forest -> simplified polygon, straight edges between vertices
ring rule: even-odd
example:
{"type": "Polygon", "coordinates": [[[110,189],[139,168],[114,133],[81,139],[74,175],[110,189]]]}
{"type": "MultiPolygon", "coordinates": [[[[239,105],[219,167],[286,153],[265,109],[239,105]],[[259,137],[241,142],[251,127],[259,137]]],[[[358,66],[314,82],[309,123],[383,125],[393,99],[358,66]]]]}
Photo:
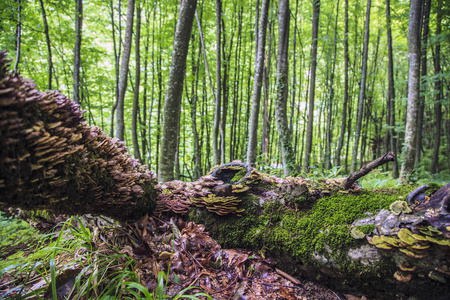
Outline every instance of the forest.
{"type": "Polygon", "coordinates": [[[60,90],[81,106],[89,123],[123,141],[136,158],[157,174],[160,181],[176,179],[192,181],[207,173],[212,166],[236,160],[246,162],[265,172],[280,175],[346,175],[390,150],[396,155],[397,161],[383,167],[384,174],[394,179],[400,177],[402,182],[448,178],[450,171],[450,117],[448,56],[449,48],[449,6],[447,1],[347,1],[267,1],[192,1],[142,1],[136,0],[46,1],[5,0],[0,5],[0,49],[7,51],[16,72],[34,79],[39,90],[60,90]],[[176,65],[177,47],[185,43],[184,58],[176,65]],[[186,21],[184,32],[177,35],[177,25],[186,21]]]}
{"type": "Polygon", "coordinates": [[[2,0],[0,6],[0,299],[358,299],[440,299],[450,294],[450,72],[449,68],[450,2],[443,0],[328,1],[312,0],[213,0],[126,0],[2,0]]]}

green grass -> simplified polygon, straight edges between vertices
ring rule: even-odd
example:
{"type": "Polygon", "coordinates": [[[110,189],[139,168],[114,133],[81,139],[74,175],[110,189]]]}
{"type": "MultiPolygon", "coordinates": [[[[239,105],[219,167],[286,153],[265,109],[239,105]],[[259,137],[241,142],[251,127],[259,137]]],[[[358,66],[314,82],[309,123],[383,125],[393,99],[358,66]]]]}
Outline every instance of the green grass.
{"type": "Polygon", "coordinates": [[[98,245],[94,242],[98,237],[92,230],[84,226],[78,217],[71,218],[64,223],[60,231],[42,235],[23,221],[12,218],[1,217],[2,232],[1,239],[2,246],[20,245],[33,242],[36,246],[35,251],[26,257],[20,257],[10,256],[0,273],[0,277],[8,276],[14,281],[9,284],[9,290],[0,295],[0,299],[23,299],[29,297],[33,297],[37,299],[139,299],[197,299],[201,296],[213,299],[205,293],[198,293],[191,295],[185,293],[197,287],[190,287],[181,291],[175,296],[166,295],[166,288],[168,281],[168,274],[159,271],[157,286],[154,291],[149,291],[142,285],[133,267],[138,261],[120,252],[111,245],[98,245]],[[14,240],[12,236],[15,232],[24,234],[17,234],[22,238],[14,240]]]}

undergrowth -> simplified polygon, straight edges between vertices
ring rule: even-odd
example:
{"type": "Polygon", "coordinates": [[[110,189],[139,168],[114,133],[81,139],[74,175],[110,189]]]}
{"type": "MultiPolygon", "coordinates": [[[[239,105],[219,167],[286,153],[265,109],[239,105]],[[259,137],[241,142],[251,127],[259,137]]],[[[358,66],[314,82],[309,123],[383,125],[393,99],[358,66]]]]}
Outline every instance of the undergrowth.
{"type": "Polygon", "coordinates": [[[0,279],[8,284],[0,286],[0,299],[24,299],[30,297],[36,299],[166,299],[197,299],[201,296],[213,299],[205,293],[198,293],[191,295],[186,294],[187,291],[197,287],[190,287],[181,291],[175,296],[166,295],[166,288],[168,281],[168,275],[163,271],[159,272],[157,278],[157,286],[153,291],[149,291],[141,284],[138,276],[133,267],[136,263],[135,259],[121,253],[111,245],[98,244],[94,243],[96,232],[84,226],[79,217],[73,217],[64,222],[60,231],[41,235],[24,221],[12,218],[6,218],[2,216],[0,220],[2,227],[0,238],[2,247],[32,242],[36,245],[35,251],[25,259],[9,258],[8,263],[3,265],[0,275],[0,279]]]}

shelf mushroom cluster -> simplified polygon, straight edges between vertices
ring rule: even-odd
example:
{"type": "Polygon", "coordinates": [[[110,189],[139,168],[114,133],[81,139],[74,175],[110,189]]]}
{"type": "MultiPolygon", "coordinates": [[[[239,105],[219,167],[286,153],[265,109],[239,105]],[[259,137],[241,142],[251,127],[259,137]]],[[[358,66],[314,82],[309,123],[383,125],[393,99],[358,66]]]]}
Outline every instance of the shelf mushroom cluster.
{"type": "Polygon", "coordinates": [[[154,176],[127,153],[127,148],[117,139],[108,137],[100,128],[88,126],[82,115],[78,105],[58,91],[41,92],[37,90],[33,82],[9,71],[5,52],[0,52],[0,207],[14,206],[37,209],[44,208],[71,214],[88,213],[92,210],[119,219],[131,217],[132,211],[131,206],[138,205],[148,210],[152,209],[150,198],[155,198],[153,186],[154,176]]]}

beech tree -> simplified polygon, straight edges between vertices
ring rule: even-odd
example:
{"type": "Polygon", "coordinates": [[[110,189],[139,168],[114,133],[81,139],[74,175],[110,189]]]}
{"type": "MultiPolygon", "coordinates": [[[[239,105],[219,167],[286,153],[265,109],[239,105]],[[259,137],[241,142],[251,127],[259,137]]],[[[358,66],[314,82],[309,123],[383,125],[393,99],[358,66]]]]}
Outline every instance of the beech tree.
{"type": "Polygon", "coordinates": [[[312,34],[311,59],[311,68],[309,96],[309,100],[308,121],[306,133],[307,135],[306,140],[305,153],[305,157],[303,167],[303,171],[308,171],[310,166],[310,160],[312,148],[313,138],[314,108],[315,90],[317,59],[318,34],[319,28],[320,4],[320,0],[313,0],[313,11],[312,34]]]}
{"type": "Polygon", "coordinates": [[[370,31],[370,18],[371,0],[367,0],[367,4],[365,26],[364,44],[363,51],[361,74],[360,90],[359,94],[356,125],[354,139],[354,145],[352,155],[351,165],[350,172],[354,172],[356,169],[356,160],[357,160],[360,138],[363,114],[364,102],[366,95],[367,66],[368,54],[369,41],[370,31]]]}
{"type": "Polygon", "coordinates": [[[80,95],[79,91],[80,83],[80,79],[81,57],[81,50],[82,32],[83,10],[83,0],[76,0],[75,24],[76,32],[74,52],[74,59],[73,82],[73,102],[80,104],[80,95]]]}
{"type": "Polygon", "coordinates": [[[129,64],[132,42],[133,21],[134,17],[135,0],[128,0],[126,28],[123,55],[121,63],[119,82],[119,93],[116,117],[116,137],[120,140],[124,140],[125,125],[124,116],[124,111],[126,88],[127,90],[129,64]]]}
{"type": "Polygon", "coordinates": [[[50,36],[49,32],[49,28],[47,19],[47,15],[43,0],[40,0],[41,9],[42,11],[42,15],[44,26],[44,31],[46,39],[47,48],[48,54],[47,53],[48,67],[48,90],[51,90],[52,88],[53,67],[52,52],[50,36]]]}
{"type": "Polygon", "coordinates": [[[275,109],[282,159],[285,176],[292,174],[296,170],[292,146],[291,135],[287,120],[286,103],[287,103],[289,82],[288,77],[288,55],[289,33],[290,13],[288,0],[279,0],[278,17],[279,28],[278,32],[279,34],[277,64],[277,96],[275,102],[275,109]]]}
{"type": "Polygon", "coordinates": [[[254,165],[256,161],[257,151],[257,139],[261,93],[263,74],[265,50],[266,38],[266,33],[268,20],[269,0],[262,0],[261,8],[261,12],[259,24],[258,41],[256,52],[256,60],[255,67],[253,91],[251,103],[251,111],[249,127],[249,137],[247,151],[247,164],[254,165]]]}
{"type": "Polygon", "coordinates": [[[420,61],[421,47],[420,32],[421,18],[422,0],[411,0],[410,9],[410,19],[408,29],[409,68],[408,91],[408,97],[406,117],[405,139],[403,153],[403,161],[400,176],[400,182],[406,184],[414,169],[415,154],[417,150],[416,147],[417,127],[418,105],[420,94],[420,61]]]}
{"type": "Polygon", "coordinates": [[[175,33],[172,55],[172,59],[167,90],[164,102],[163,119],[160,148],[160,158],[158,170],[158,179],[161,181],[169,181],[174,179],[174,166],[175,156],[178,146],[179,128],[181,105],[181,98],[183,90],[183,85],[186,67],[186,59],[188,52],[191,33],[194,16],[197,4],[197,0],[184,0],[180,5],[179,15],[175,33]]]}

